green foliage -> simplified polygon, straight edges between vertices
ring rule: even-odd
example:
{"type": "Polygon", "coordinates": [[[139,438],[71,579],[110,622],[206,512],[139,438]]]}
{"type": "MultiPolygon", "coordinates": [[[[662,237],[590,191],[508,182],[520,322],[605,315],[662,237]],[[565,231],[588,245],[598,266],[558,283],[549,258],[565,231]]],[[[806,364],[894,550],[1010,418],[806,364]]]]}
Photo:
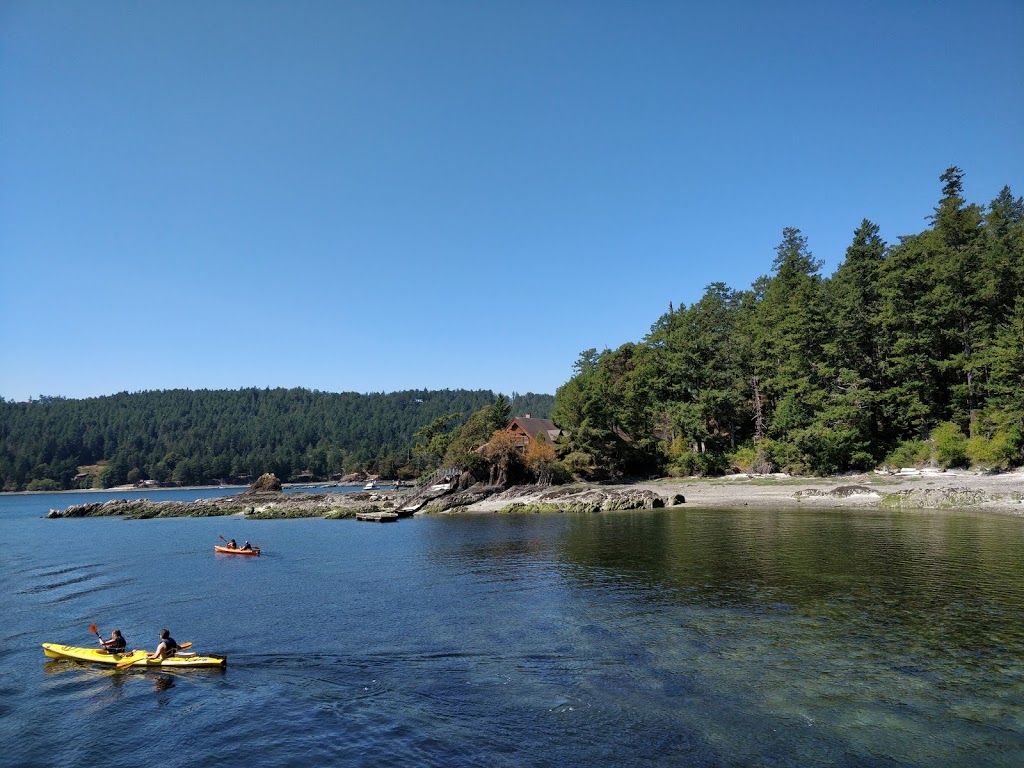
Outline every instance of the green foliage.
{"type": "Polygon", "coordinates": [[[757,454],[753,446],[743,446],[726,456],[729,467],[734,468],[744,473],[753,473],[755,464],[757,459],[757,454]]]}
{"type": "Polygon", "coordinates": [[[1007,408],[989,408],[979,420],[979,427],[976,434],[968,439],[966,453],[971,466],[991,468],[1004,468],[1021,465],[1024,461],[1024,428],[1015,409],[1007,408]]]}
{"type": "Polygon", "coordinates": [[[561,463],[566,469],[570,473],[574,476],[586,479],[594,479],[600,476],[600,472],[593,456],[581,451],[571,451],[564,456],[561,463]]]}
{"type": "Polygon", "coordinates": [[[979,435],[968,439],[966,445],[966,453],[969,465],[973,467],[998,468],[1006,468],[1019,458],[1018,453],[1013,444],[1015,442],[1013,436],[1005,432],[1000,432],[991,437],[979,435]]]}
{"type": "Polygon", "coordinates": [[[1024,456],[1014,436],[1024,433],[1024,202],[1005,187],[986,209],[964,200],[962,171],[954,166],[941,174],[942,192],[929,228],[889,246],[880,239],[878,225],[862,219],[835,274],[824,280],[800,230],[786,227],[772,263],[772,274],[757,279],[748,291],[733,291],[721,283],[712,284],[697,304],[667,310],[643,340],[599,353],[593,348],[582,353],[570,380],[558,390],[552,412],[555,422],[570,434],[563,449],[563,464],[583,478],[659,472],[702,474],[738,466],[753,472],[830,473],[870,468],[888,453],[888,464],[918,465],[934,461],[952,467],[968,460],[970,450],[1009,467],[1022,464],[1024,456]]]}
{"type": "Polygon", "coordinates": [[[481,408],[456,430],[441,461],[444,466],[461,466],[473,471],[475,476],[482,477],[477,470],[481,470],[485,462],[477,450],[488,441],[493,433],[492,424],[493,406],[481,408]]]}
{"type": "Polygon", "coordinates": [[[899,444],[885,459],[885,464],[893,468],[910,467],[922,467],[930,461],[932,454],[932,447],[930,442],[919,439],[909,439],[899,444]]]}
{"type": "Polygon", "coordinates": [[[552,465],[551,470],[551,477],[550,482],[554,485],[560,485],[572,482],[574,474],[566,465],[564,462],[560,461],[552,465]]]}
{"type": "Polygon", "coordinates": [[[764,458],[767,462],[768,467],[762,467],[762,473],[767,469],[773,471],[791,474],[802,474],[810,472],[812,468],[807,456],[799,443],[779,440],[766,439],[762,441],[759,446],[764,451],[764,458]]]}
{"type": "Polygon", "coordinates": [[[26,489],[28,491],[57,491],[62,489],[56,480],[46,478],[44,479],[36,479],[32,480],[27,484],[26,489]]]}
{"type": "MultiPolygon", "coordinates": [[[[44,398],[26,403],[0,401],[0,487],[7,491],[24,490],[32,480],[54,480],[59,488],[110,487],[142,479],[193,484],[249,482],[268,471],[285,480],[295,477],[322,479],[338,478],[343,471],[363,470],[409,475],[415,433],[439,418],[452,413],[472,413],[491,406],[497,399],[493,391],[409,391],[386,394],[326,393],[300,389],[244,389],[126,393],[82,400],[44,398]],[[102,465],[85,477],[79,477],[79,467],[102,465]]],[[[549,395],[513,394],[509,400],[514,411],[548,417],[554,399],[549,395]]]]}
{"type": "Polygon", "coordinates": [[[690,450],[684,450],[674,457],[668,467],[670,474],[677,476],[702,476],[722,474],[727,468],[727,460],[725,456],[717,453],[702,453],[690,450]]]}
{"type": "Polygon", "coordinates": [[[512,420],[512,403],[505,395],[499,394],[490,408],[489,412],[491,432],[506,428],[512,420]]]}
{"type": "Polygon", "coordinates": [[[462,413],[451,413],[437,418],[417,431],[413,436],[415,441],[412,451],[414,461],[418,469],[423,470],[440,466],[441,461],[455,437],[453,430],[462,419],[462,413]]]}
{"type": "Polygon", "coordinates": [[[944,422],[936,427],[932,432],[930,437],[934,447],[934,455],[936,462],[941,466],[947,468],[961,466],[967,464],[967,438],[958,425],[950,422],[944,422]]]}

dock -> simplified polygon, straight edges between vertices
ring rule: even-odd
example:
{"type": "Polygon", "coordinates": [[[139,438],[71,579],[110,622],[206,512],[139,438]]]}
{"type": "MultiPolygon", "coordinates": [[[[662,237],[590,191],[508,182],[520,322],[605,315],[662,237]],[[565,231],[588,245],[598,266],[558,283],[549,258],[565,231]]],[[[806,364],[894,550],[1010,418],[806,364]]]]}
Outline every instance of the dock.
{"type": "Polygon", "coordinates": [[[397,512],[391,511],[368,511],[364,512],[358,512],[355,516],[357,520],[375,522],[393,522],[398,520],[399,516],[397,512]]]}

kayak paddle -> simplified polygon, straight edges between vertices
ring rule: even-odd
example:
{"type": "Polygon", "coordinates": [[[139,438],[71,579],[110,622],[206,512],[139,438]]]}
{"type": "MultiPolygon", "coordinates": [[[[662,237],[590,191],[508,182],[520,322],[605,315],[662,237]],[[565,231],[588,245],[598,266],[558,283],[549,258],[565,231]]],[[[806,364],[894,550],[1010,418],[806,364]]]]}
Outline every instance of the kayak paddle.
{"type": "MultiPolygon", "coordinates": [[[[134,656],[137,653],[148,653],[144,650],[134,650],[116,664],[118,669],[123,669],[128,667],[140,660],[134,656]]],[[[189,641],[178,646],[176,650],[186,650],[192,647],[193,643],[189,641]]]]}
{"type": "Polygon", "coordinates": [[[95,634],[102,643],[102,638],[98,632],[97,625],[93,622],[89,627],[89,631],[95,634]]]}

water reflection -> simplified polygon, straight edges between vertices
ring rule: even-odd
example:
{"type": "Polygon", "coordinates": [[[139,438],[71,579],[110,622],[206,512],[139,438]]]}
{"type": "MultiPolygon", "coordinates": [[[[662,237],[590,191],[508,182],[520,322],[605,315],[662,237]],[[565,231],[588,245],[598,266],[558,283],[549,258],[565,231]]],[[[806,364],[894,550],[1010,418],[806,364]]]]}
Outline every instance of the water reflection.
{"type": "Polygon", "coordinates": [[[897,628],[913,634],[922,645],[1005,655],[1009,647],[1024,652],[1020,615],[1024,605],[1020,559],[1022,538],[1020,522],[1004,518],[966,515],[781,511],[734,512],[676,511],[605,515],[573,519],[567,529],[561,554],[573,579],[596,590],[629,588],[638,600],[746,610],[753,613],[794,611],[804,616],[842,623],[854,630],[883,636],[897,628]]]}
{"type": "Polygon", "coordinates": [[[43,671],[48,676],[68,673],[75,675],[75,679],[105,680],[112,688],[118,688],[128,679],[121,671],[114,668],[90,665],[67,660],[51,659],[43,663],[43,671]]]}
{"type": "Polygon", "coordinates": [[[153,678],[153,687],[155,691],[160,692],[166,691],[175,686],[175,682],[173,677],[169,675],[155,675],[153,678]]]}

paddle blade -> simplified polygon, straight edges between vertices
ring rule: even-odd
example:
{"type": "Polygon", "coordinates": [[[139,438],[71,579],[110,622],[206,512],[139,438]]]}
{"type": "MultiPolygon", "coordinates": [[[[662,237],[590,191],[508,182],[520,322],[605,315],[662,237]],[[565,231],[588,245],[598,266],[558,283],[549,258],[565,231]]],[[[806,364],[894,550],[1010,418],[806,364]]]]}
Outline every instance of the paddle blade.
{"type": "Polygon", "coordinates": [[[146,651],[133,651],[116,664],[117,669],[124,669],[130,666],[136,662],[145,657],[146,651]]]}
{"type": "Polygon", "coordinates": [[[179,650],[186,650],[192,647],[193,643],[191,641],[180,644],[178,647],[179,650]]]}
{"type": "Polygon", "coordinates": [[[217,536],[222,540],[226,542],[227,540],[221,535],[217,536]]]}
{"type": "Polygon", "coordinates": [[[97,626],[95,623],[93,623],[89,625],[89,631],[94,634],[98,635],[97,626]]]}

